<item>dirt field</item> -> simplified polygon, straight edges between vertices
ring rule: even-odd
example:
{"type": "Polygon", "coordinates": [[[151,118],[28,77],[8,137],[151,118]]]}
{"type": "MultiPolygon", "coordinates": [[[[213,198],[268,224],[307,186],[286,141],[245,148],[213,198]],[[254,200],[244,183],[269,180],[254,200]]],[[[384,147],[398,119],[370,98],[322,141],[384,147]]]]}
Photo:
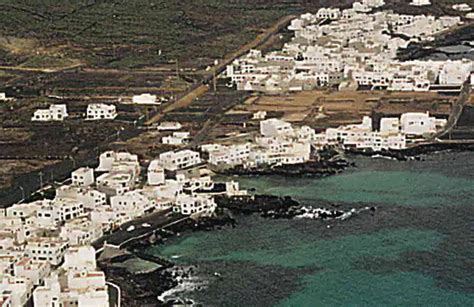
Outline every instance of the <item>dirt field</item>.
{"type": "Polygon", "coordinates": [[[249,98],[244,104],[237,106],[227,113],[232,114],[249,115],[259,111],[282,112],[282,119],[290,122],[307,124],[319,128],[359,122],[364,115],[370,115],[374,112],[390,115],[398,115],[404,112],[423,112],[428,111],[436,115],[447,115],[450,110],[450,102],[454,97],[442,96],[432,93],[397,93],[370,91],[309,91],[277,96],[257,96],[249,98]]]}

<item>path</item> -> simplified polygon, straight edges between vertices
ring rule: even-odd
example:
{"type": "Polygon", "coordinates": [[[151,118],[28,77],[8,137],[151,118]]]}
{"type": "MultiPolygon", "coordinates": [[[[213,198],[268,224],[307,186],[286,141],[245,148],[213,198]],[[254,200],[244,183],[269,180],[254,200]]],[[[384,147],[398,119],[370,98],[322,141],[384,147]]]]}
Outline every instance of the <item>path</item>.
{"type": "Polygon", "coordinates": [[[460,94],[458,98],[454,103],[452,107],[451,113],[448,119],[448,121],[444,128],[440,131],[433,135],[430,139],[432,141],[442,137],[451,132],[456,125],[462,113],[465,104],[469,101],[471,92],[471,87],[469,79],[463,84],[460,94]]]}

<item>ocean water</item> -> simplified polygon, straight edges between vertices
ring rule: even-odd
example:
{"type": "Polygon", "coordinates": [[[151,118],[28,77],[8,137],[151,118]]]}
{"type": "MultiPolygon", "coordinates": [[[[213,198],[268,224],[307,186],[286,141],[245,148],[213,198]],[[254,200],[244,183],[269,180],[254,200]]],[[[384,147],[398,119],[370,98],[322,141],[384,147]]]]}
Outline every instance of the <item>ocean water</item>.
{"type": "Polygon", "coordinates": [[[343,209],[377,206],[376,212],[365,211],[344,221],[296,220],[280,220],[264,219],[257,216],[238,216],[238,225],[234,228],[185,234],[165,244],[149,247],[148,252],[170,258],[184,266],[196,266],[195,275],[208,283],[207,287],[185,291],[180,296],[190,298],[207,306],[474,306],[474,152],[440,153],[425,157],[424,161],[403,162],[354,157],[357,167],[335,176],[317,179],[273,177],[237,178],[245,188],[255,188],[258,192],[292,196],[304,204],[316,206],[336,206],[343,209]]]}

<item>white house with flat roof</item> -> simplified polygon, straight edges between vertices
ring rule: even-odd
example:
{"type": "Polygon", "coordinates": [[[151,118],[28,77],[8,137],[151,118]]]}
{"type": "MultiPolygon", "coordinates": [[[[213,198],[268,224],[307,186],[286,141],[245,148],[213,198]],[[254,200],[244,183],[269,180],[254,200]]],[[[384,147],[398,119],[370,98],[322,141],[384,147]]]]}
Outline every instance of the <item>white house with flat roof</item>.
{"type": "Polygon", "coordinates": [[[175,171],[180,169],[184,169],[201,163],[200,155],[199,152],[194,151],[190,150],[181,150],[183,151],[173,152],[171,151],[160,154],[159,159],[162,166],[167,170],[171,171],[175,171]]]}
{"type": "Polygon", "coordinates": [[[50,105],[49,109],[40,109],[35,111],[33,116],[31,120],[34,121],[63,121],[68,115],[67,110],[67,106],[64,104],[59,104],[57,105],[50,105]]]}
{"type": "Polygon", "coordinates": [[[92,103],[88,105],[86,113],[86,119],[88,120],[92,120],[115,119],[117,115],[117,113],[115,105],[110,105],[102,103],[92,103]]]}
{"type": "Polygon", "coordinates": [[[33,298],[34,306],[45,307],[78,306],[89,307],[102,306],[109,307],[109,299],[105,282],[105,276],[103,272],[95,271],[66,271],[60,279],[56,272],[52,273],[45,281],[44,286],[36,288],[33,294],[33,298]]]}
{"type": "Polygon", "coordinates": [[[56,189],[56,196],[59,198],[72,199],[81,203],[84,205],[84,208],[93,210],[97,208],[106,204],[107,197],[106,193],[97,190],[91,187],[84,187],[69,185],[63,185],[56,189]]]}
{"type": "Polygon", "coordinates": [[[24,278],[30,281],[34,286],[38,286],[43,283],[44,278],[45,278],[49,275],[51,271],[51,267],[49,263],[32,259],[28,257],[22,257],[14,264],[14,268],[13,275],[19,277],[24,278]]]}
{"type": "Polygon", "coordinates": [[[110,203],[112,210],[116,211],[120,213],[125,213],[131,219],[145,214],[145,212],[149,211],[154,209],[156,205],[156,201],[148,197],[139,190],[135,190],[126,193],[122,195],[117,195],[110,198],[110,203]]]}
{"type": "Polygon", "coordinates": [[[411,1],[410,5],[417,6],[424,6],[431,5],[431,4],[430,0],[412,0],[412,3],[411,1]]]}
{"type": "Polygon", "coordinates": [[[402,132],[408,135],[421,136],[425,134],[433,134],[439,129],[445,126],[448,120],[442,119],[437,119],[434,117],[430,117],[428,112],[424,113],[412,112],[414,113],[405,113],[401,115],[400,122],[402,132]]]}
{"type": "Polygon", "coordinates": [[[209,156],[208,163],[215,165],[239,165],[245,163],[249,158],[250,152],[252,147],[250,143],[243,143],[245,144],[225,145],[218,145],[217,148],[213,149],[209,151],[209,156]]]}
{"type": "Polygon", "coordinates": [[[154,186],[157,185],[161,185],[165,183],[165,175],[164,170],[160,163],[160,160],[152,160],[148,168],[147,173],[147,181],[148,185],[154,186]]]}
{"type": "Polygon", "coordinates": [[[76,186],[84,187],[93,185],[95,181],[94,176],[94,172],[92,168],[86,167],[82,167],[72,172],[71,175],[72,184],[76,186]]]}
{"type": "Polygon", "coordinates": [[[386,118],[381,118],[380,123],[380,132],[387,133],[396,133],[400,132],[400,119],[397,117],[388,117],[386,118]]]}
{"type": "Polygon", "coordinates": [[[174,131],[179,130],[182,128],[182,124],[178,122],[161,122],[157,128],[160,131],[174,131]]]}
{"type": "Polygon", "coordinates": [[[43,200],[40,200],[29,203],[14,204],[13,206],[7,208],[6,211],[6,216],[9,217],[18,217],[24,220],[31,217],[35,217],[36,216],[36,212],[40,209],[43,204],[43,200]]]}
{"type": "Polygon", "coordinates": [[[34,260],[43,261],[49,262],[52,266],[56,266],[60,264],[67,249],[69,245],[68,241],[66,239],[57,237],[36,237],[29,239],[25,247],[25,252],[28,257],[34,260]]]}
{"type": "Polygon", "coordinates": [[[1,276],[0,282],[0,293],[6,294],[8,295],[9,299],[11,303],[10,307],[24,307],[31,296],[33,289],[33,284],[27,279],[22,277],[10,276],[1,276]],[[9,295],[6,293],[12,293],[9,295]]]}
{"type": "Polygon", "coordinates": [[[320,8],[317,13],[316,16],[317,18],[324,19],[329,19],[333,20],[338,19],[341,15],[341,10],[338,8],[320,8]]]}
{"type": "Polygon", "coordinates": [[[162,143],[164,144],[171,145],[182,145],[187,144],[190,140],[190,133],[188,132],[173,132],[172,134],[168,136],[164,136],[162,139],[162,143]]]}
{"type": "Polygon", "coordinates": [[[113,210],[108,204],[107,206],[102,206],[90,212],[90,218],[93,223],[97,225],[101,225],[102,231],[109,231],[113,229],[120,224],[121,221],[118,212],[113,210]]]}
{"type": "Polygon", "coordinates": [[[116,195],[122,195],[127,192],[131,191],[135,186],[135,178],[131,172],[109,172],[111,173],[106,173],[99,176],[96,181],[97,187],[98,190],[106,194],[111,196],[116,195]]]}
{"type": "Polygon", "coordinates": [[[181,195],[176,199],[176,203],[173,208],[173,211],[185,215],[208,215],[212,214],[217,206],[215,202],[213,197],[205,195],[181,195]]]}
{"type": "Polygon", "coordinates": [[[135,104],[161,104],[159,103],[161,102],[157,101],[157,97],[158,96],[147,93],[143,93],[145,94],[137,95],[133,96],[132,101],[135,104]]]}
{"type": "Polygon", "coordinates": [[[85,270],[88,271],[92,271],[97,269],[96,258],[96,251],[92,246],[88,245],[83,245],[79,246],[72,246],[68,248],[64,256],[64,262],[62,267],[67,270],[81,271],[85,270]]]}
{"type": "Polygon", "coordinates": [[[16,244],[22,244],[35,233],[32,220],[28,225],[25,220],[19,217],[7,217],[9,216],[0,218],[0,236],[7,237],[11,237],[16,244]]]}
{"type": "Polygon", "coordinates": [[[99,165],[96,169],[96,171],[103,172],[110,172],[115,166],[126,165],[130,165],[134,167],[132,168],[139,169],[140,167],[138,157],[137,155],[131,154],[127,152],[120,152],[108,151],[103,153],[99,157],[99,165]]]}
{"type": "Polygon", "coordinates": [[[11,97],[7,97],[7,96],[5,92],[0,92],[0,101],[6,102],[14,100],[15,99],[11,97]]]}
{"type": "Polygon", "coordinates": [[[90,244],[101,237],[103,235],[102,226],[98,224],[94,224],[88,217],[81,217],[65,222],[63,226],[61,226],[60,230],[60,234],[61,238],[67,239],[70,245],[86,245],[90,244]]]}
{"type": "Polygon", "coordinates": [[[284,121],[279,119],[273,118],[265,120],[264,120],[260,122],[260,131],[261,135],[269,137],[285,136],[286,135],[293,133],[293,129],[290,123],[284,121]]]}
{"type": "Polygon", "coordinates": [[[43,200],[43,203],[36,213],[36,222],[38,227],[50,228],[54,228],[61,223],[68,220],[76,218],[84,214],[84,207],[83,203],[73,199],[65,198],[56,198],[53,200],[43,200]]]}

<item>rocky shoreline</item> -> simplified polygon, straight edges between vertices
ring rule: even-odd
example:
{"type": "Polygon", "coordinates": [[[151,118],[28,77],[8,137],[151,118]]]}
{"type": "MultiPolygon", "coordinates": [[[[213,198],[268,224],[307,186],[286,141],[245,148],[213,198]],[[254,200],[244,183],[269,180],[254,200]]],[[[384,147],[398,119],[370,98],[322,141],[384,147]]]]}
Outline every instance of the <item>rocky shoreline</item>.
{"type": "Polygon", "coordinates": [[[298,164],[274,166],[269,166],[254,168],[247,168],[240,166],[220,171],[219,174],[224,175],[253,176],[266,175],[277,175],[290,177],[313,176],[327,176],[337,174],[341,172],[352,164],[342,159],[334,161],[314,161],[298,164]]]}
{"type": "Polygon", "coordinates": [[[378,156],[389,158],[400,161],[415,160],[423,160],[422,155],[426,155],[431,154],[438,152],[449,151],[474,151],[474,143],[437,143],[425,144],[419,145],[405,149],[399,150],[392,150],[374,151],[368,150],[346,149],[346,152],[350,154],[357,155],[367,156],[371,157],[378,156]]]}

